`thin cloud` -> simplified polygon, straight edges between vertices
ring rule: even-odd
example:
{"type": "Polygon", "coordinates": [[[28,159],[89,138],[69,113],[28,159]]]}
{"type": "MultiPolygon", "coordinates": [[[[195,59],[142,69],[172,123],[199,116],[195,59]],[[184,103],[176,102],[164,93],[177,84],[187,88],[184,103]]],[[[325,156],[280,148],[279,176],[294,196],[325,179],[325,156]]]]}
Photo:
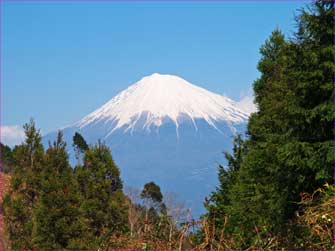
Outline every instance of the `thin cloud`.
{"type": "Polygon", "coordinates": [[[25,135],[24,131],[22,127],[17,125],[14,125],[10,126],[1,126],[0,128],[1,138],[1,142],[4,144],[11,146],[11,147],[22,143],[25,137],[25,135]]]}
{"type": "Polygon", "coordinates": [[[254,102],[254,96],[252,95],[245,95],[241,97],[239,102],[237,102],[239,107],[239,108],[243,110],[249,114],[253,113],[257,111],[257,107],[255,103],[254,102]]]}

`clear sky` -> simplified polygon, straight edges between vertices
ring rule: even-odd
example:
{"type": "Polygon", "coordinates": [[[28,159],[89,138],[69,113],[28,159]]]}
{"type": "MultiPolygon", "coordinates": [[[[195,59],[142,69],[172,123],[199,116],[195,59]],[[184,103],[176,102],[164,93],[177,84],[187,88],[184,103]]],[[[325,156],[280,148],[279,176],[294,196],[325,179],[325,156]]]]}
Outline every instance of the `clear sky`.
{"type": "Polygon", "coordinates": [[[259,48],[277,26],[288,36],[295,30],[294,13],[307,2],[301,1],[283,1],[267,2],[263,1],[181,2],[75,2],[37,2],[2,2],[1,19],[1,87],[2,126],[20,126],[33,116],[38,126],[45,133],[72,123],[99,107],[119,92],[142,77],[157,72],[179,75],[192,83],[237,100],[244,95],[250,95],[252,84],[259,74],[256,67],[259,56],[259,48]]]}

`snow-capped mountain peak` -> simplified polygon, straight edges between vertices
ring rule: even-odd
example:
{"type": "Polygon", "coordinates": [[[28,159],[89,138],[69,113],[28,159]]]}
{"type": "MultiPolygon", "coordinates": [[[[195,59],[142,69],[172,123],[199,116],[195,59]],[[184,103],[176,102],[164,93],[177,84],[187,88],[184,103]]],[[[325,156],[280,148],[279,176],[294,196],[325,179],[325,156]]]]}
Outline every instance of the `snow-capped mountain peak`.
{"type": "Polygon", "coordinates": [[[202,119],[215,128],[215,122],[221,121],[225,121],[229,123],[242,123],[247,120],[248,114],[238,108],[237,103],[230,99],[221,95],[216,94],[194,85],[177,76],[154,73],[143,78],[120,93],[98,109],[74,124],[81,128],[85,127],[92,123],[104,122],[105,123],[110,122],[112,125],[108,134],[120,128],[125,128],[125,131],[133,129],[138,123],[144,129],[150,129],[151,126],[159,127],[168,119],[172,120],[178,129],[179,123],[186,118],[191,120],[196,128],[195,120],[202,119]]]}
{"type": "MultiPolygon", "coordinates": [[[[217,163],[224,163],[222,152],[230,152],[233,146],[233,134],[245,132],[248,114],[239,108],[238,103],[226,97],[211,92],[200,87],[196,86],[177,76],[171,75],[164,75],[156,73],[143,78],[120,93],[95,111],[73,124],[62,129],[65,141],[66,140],[72,164],[77,163],[72,145],[75,132],[80,132],[89,144],[94,144],[101,139],[112,151],[113,157],[120,168],[125,184],[131,184],[136,187],[141,187],[150,180],[154,180],[165,191],[178,192],[188,205],[193,208],[193,212],[199,212],[204,197],[214,189],[217,182],[217,163]],[[204,183],[205,187],[198,185],[204,183]]],[[[53,132],[43,137],[45,146],[56,138],[57,132],[53,132]]]]}

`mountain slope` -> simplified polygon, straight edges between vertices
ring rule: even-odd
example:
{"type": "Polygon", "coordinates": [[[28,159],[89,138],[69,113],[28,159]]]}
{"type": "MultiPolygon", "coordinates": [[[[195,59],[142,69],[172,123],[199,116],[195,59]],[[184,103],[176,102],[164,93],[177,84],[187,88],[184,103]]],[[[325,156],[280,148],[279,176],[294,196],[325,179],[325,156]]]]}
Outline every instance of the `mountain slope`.
{"type": "MultiPolygon", "coordinates": [[[[213,189],[217,179],[217,163],[224,163],[222,151],[230,151],[232,144],[232,138],[235,133],[244,131],[248,114],[238,108],[237,103],[226,97],[208,91],[194,85],[179,77],[171,75],[162,75],[156,73],[142,79],[123,91],[97,110],[70,126],[63,128],[63,134],[68,142],[68,146],[72,146],[72,137],[77,130],[86,138],[89,143],[95,143],[99,138],[111,147],[113,156],[121,171],[121,175],[126,185],[140,186],[149,181],[155,181],[162,187],[163,191],[171,191],[176,193],[192,207],[196,215],[201,211],[203,198],[213,189]]],[[[55,138],[55,132],[44,137],[44,142],[55,138]]],[[[73,160],[73,153],[71,147],[69,149],[73,160]]]]}
{"type": "Polygon", "coordinates": [[[74,124],[75,127],[83,128],[93,123],[97,123],[103,121],[111,123],[111,127],[106,135],[106,138],[116,130],[125,126],[124,132],[140,127],[147,130],[152,126],[159,127],[168,119],[172,120],[177,127],[184,119],[188,119],[192,121],[195,129],[197,128],[195,121],[197,119],[203,119],[210,125],[215,127],[215,122],[224,120],[234,123],[241,123],[247,119],[247,114],[238,108],[236,103],[228,98],[208,91],[204,89],[191,84],[182,78],[172,75],[163,75],[156,73],[142,79],[117,95],[103,106],[74,124]]]}

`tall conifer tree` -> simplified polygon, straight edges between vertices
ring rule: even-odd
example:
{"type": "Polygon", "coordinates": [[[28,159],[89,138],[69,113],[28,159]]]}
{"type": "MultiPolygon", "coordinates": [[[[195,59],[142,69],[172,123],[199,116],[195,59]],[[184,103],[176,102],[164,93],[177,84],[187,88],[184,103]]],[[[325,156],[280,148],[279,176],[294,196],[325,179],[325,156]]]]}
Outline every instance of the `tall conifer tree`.
{"type": "Polygon", "coordinates": [[[12,249],[32,249],[32,244],[33,214],[33,210],[40,195],[41,181],[40,176],[44,166],[44,150],[41,141],[41,134],[36,128],[33,119],[29,123],[24,125],[24,127],[26,138],[24,143],[16,147],[13,154],[15,165],[12,175],[10,192],[5,196],[3,202],[4,218],[12,249]]]}
{"type": "MultiPolygon", "coordinates": [[[[333,55],[334,49],[333,11],[334,5],[332,1],[317,1],[306,9],[302,9],[297,19],[298,30],[293,38],[286,40],[279,30],[275,30],[261,48],[261,59],[258,65],[261,76],[254,82],[254,90],[258,111],[251,116],[248,125],[248,139],[244,144],[247,149],[240,160],[237,178],[232,186],[226,187],[227,178],[222,180],[222,172],[226,177],[225,171],[221,171],[220,181],[222,190],[218,190],[212,197],[210,209],[224,209],[230,220],[226,228],[232,230],[235,236],[241,236],[244,244],[240,248],[246,248],[254,243],[255,239],[260,233],[284,235],[285,236],[288,224],[298,212],[301,192],[312,192],[327,182],[332,182],[333,178],[334,145],[333,140],[334,133],[333,129],[334,113],[333,107],[334,89],[333,83],[334,69],[333,55]]],[[[209,218],[213,218],[212,210],[209,218]]],[[[228,158],[230,164],[233,161],[228,158]]]]}
{"type": "Polygon", "coordinates": [[[127,227],[128,220],[126,198],[122,191],[122,183],[119,170],[114,162],[109,149],[105,144],[98,142],[98,144],[89,148],[85,153],[84,158],[84,166],[76,169],[76,176],[80,186],[80,188],[84,198],[84,202],[81,206],[89,226],[89,230],[92,234],[93,241],[96,245],[96,248],[100,247],[104,243],[106,244],[111,237],[116,233],[123,233],[128,230],[127,227]]]}
{"type": "Polygon", "coordinates": [[[41,175],[42,183],[41,185],[40,198],[34,209],[34,224],[32,241],[36,249],[57,249],[78,248],[83,248],[80,244],[80,240],[84,238],[84,224],[82,212],[80,210],[81,197],[79,191],[72,169],[69,164],[66,149],[66,144],[62,138],[62,134],[59,130],[56,141],[52,144],[49,143],[49,147],[46,152],[45,159],[45,167],[41,175]]]}
{"type": "Polygon", "coordinates": [[[76,132],[74,136],[73,137],[73,145],[75,152],[76,158],[78,162],[78,167],[80,164],[81,158],[81,154],[83,154],[87,149],[88,151],[88,146],[85,140],[81,134],[77,132],[76,132]]]}

